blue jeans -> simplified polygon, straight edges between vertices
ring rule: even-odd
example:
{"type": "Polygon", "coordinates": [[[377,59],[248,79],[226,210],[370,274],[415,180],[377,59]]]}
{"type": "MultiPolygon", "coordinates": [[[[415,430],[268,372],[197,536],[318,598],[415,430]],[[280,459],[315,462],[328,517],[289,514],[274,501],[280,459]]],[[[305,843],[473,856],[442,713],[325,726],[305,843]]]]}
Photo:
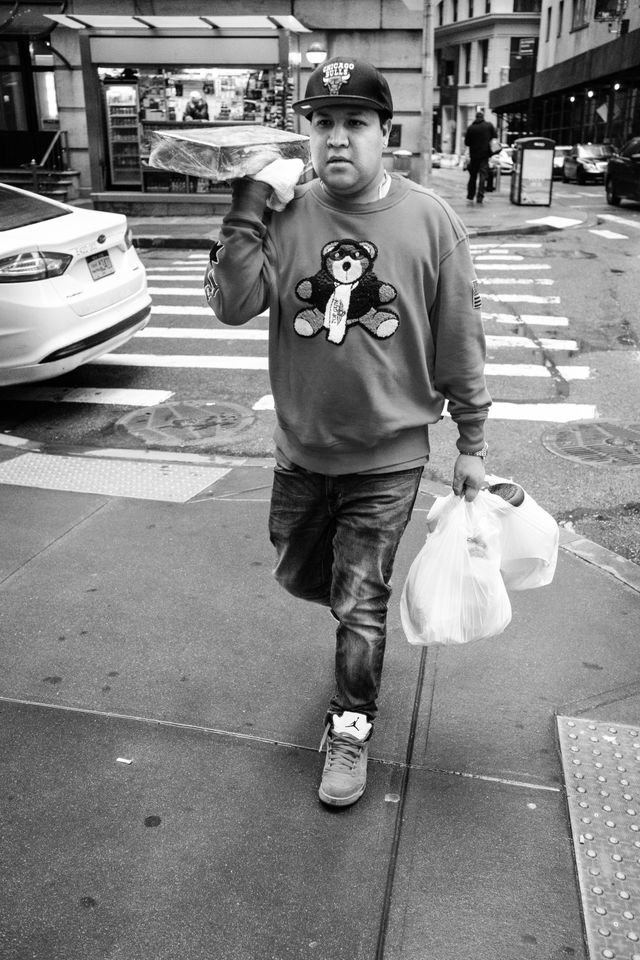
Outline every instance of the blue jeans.
{"type": "Polygon", "coordinates": [[[387,605],[391,592],[390,580],[397,548],[411,515],[423,469],[419,467],[393,473],[370,475],[355,474],[331,477],[297,468],[275,467],[269,523],[271,540],[277,552],[276,579],[291,595],[329,606],[337,622],[335,666],[336,690],[329,707],[329,714],[352,711],[366,714],[371,721],[376,715],[386,638],[387,605]]]}

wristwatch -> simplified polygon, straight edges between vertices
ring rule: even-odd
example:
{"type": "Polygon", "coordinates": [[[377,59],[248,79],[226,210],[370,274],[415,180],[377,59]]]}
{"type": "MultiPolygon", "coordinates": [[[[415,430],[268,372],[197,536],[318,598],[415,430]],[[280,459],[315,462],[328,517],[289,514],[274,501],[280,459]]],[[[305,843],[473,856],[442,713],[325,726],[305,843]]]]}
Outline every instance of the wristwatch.
{"type": "Polygon", "coordinates": [[[472,452],[461,450],[459,452],[464,455],[478,457],[484,460],[487,456],[489,447],[487,442],[485,442],[480,450],[472,452]]]}

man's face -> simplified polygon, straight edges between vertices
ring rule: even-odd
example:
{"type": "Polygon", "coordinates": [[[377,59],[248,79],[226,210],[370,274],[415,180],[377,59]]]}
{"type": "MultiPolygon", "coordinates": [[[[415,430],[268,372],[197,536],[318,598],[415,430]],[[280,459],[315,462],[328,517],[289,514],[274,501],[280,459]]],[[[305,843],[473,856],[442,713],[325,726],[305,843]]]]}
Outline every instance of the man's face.
{"type": "Polygon", "coordinates": [[[344,199],[367,202],[377,199],[379,185],[383,176],[382,152],[388,141],[391,121],[385,121],[381,127],[379,114],[372,109],[349,106],[332,106],[314,111],[311,120],[310,149],[314,168],[330,193],[344,199]]]}

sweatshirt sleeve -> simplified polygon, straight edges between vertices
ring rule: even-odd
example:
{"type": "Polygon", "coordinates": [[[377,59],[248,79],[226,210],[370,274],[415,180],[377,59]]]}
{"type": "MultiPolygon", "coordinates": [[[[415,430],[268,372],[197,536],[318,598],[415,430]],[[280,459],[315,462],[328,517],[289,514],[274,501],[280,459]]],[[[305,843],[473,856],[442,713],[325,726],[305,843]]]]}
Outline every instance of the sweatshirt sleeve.
{"type": "Polygon", "coordinates": [[[435,387],[446,399],[449,413],[458,427],[459,436],[457,444],[459,451],[472,452],[482,449],[484,441],[484,427],[491,401],[485,382],[484,368],[486,349],[481,314],[481,303],[476,276],[466,238],[459,241],[441,263],[437,295],[430,317],[435,343],[435,387]]]}
{"type": "Polygon", "coordinates": [[[264,220],[267,199],[272,189],[268,184],[244,178],[234,182],[232,189],[232,205],[224,218],[218,239],[212,248],[204,282],[206,299],[218,320],[229,325],[239,325],[247,322],[265,309],[269,300],[269,272],[265,249],[266,226],[264,220]]]}

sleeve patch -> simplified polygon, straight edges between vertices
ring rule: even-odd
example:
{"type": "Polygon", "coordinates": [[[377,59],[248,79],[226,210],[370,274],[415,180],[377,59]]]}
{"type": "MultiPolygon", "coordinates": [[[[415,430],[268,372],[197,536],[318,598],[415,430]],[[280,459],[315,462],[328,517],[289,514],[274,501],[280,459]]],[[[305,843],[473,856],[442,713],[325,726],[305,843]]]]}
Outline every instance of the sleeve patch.
{"type": "Polygon", "coordinates": [[[481,310],[482,306],[482,300],[481,295],[479,289],[479,285],[478,280],[472,280],[472,303],[473,309],[481,310]]]}

